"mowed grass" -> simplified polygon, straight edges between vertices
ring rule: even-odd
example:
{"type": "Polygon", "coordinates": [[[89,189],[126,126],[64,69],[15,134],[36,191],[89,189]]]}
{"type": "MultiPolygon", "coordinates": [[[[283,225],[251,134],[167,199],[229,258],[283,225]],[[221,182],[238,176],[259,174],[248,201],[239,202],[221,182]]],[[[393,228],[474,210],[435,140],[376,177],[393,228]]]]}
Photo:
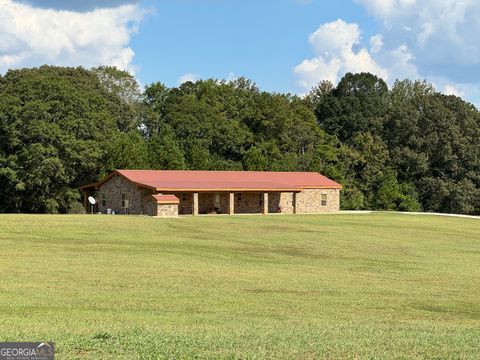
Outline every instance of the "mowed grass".
{"type": "Polygon", "coordinates": [[[308,216],[248,216],[188,217],[176,219],[155,219],[146,217],[98,216],[0,215],[0,341],[56,341],[57,359],[265,359],[478,359],[480,355],[480,220],[470,219],[383,214],[308,216]]]}

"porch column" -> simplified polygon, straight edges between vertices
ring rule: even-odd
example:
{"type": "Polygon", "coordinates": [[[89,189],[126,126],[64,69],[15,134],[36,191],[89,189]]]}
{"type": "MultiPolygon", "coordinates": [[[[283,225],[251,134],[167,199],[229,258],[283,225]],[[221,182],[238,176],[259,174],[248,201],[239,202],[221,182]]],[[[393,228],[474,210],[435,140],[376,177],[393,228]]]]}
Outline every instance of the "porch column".
{"type": "Polygon", "coordinates": [[[83,201],[85,210],[88,214],[89,211],[87,203],[87,195],[85,191],[82,191],[83,195],[83,201]]]}
{"type": "Polygon", "coordinates": [[[295,193],[292,193],[293,213],[296,214],[297,214],[297,193],[293,192],[295,193]]]}
{"type": "Polygon", "coordinates": [[[231,192],[229,194],[229,215],[233,215],[234,213],[234,194],[235,193],[231,192]]]}
{"type": "Polygon", "coordinates": [[[196,192],[194,193],[193,194],[193,215],[198,215],[199,204],[198,197],[198,193],[196,192]]]}
{"type": "Polygon", "coordinates": [[[264,192],[263,195],[263,206],[262,213],[264,214],[268,214],[268,210],[269,206],[268,202],[268,192],[264,192]]]}

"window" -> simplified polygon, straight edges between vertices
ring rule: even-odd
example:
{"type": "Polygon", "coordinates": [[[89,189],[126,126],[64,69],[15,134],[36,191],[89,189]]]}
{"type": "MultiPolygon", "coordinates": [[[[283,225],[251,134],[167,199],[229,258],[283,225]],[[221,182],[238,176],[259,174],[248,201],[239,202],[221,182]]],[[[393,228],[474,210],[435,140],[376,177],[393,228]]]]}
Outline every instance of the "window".
{"type": "Polygon", "coordinates": [[[237,201],[240,202],[242,201],[242,195],[243,194],[239,193],[237,195],[237,201]]]}
{"type": "Polygon", "coordinates": [[[187,201],[187,195],[188,194],[184,193],[182,195],[182,201],[187,201]]]}
{"type": "Polygon", "coordinates": [[[124,193],[122,193],[122,204],[121,202],[122,208],[129,208],[129,205],[128,194],[124,193]]]}
{"type": "Polygon", "coordinates": [[[327,206],[327,194],[321,194],[321,206],[327,206]]]}
{"type": "Polygon", "coordinates": [[[106,205],[106,195],[107,194],[103,193],[101,195],[101,204],[104,208],[106,205]]]}
{"type": "Polygon", "coordinates": [[[216,208],[220,208],[220,194],[216,193],[215,196],[214,201],[214,205],[216,208]]]}
{"type": "Polygon", "coordinates": [[[259,194],[259,206],[263,206],[263,194],[259,194]]]}

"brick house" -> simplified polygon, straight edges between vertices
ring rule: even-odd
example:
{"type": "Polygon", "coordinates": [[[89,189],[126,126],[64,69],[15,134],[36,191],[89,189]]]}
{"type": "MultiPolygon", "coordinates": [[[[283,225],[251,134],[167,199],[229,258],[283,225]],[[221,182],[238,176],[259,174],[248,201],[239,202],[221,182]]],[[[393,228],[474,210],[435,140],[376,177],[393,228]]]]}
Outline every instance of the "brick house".
{"type": "Polygon", "coordinates": [[[319,173],[307,172],[266,172],[244,171],[199,171],[167,170],[116,170],[99,182],[83,186],[79,189],[83,192],[85,208],[90,211],[87,201],[88,196],[94,196],[97,202],[93,211],[103,213],[114,212],[118,214],[134,214],[167,217],[180,215],[215,214],[281,213],[290,214],[309,214],[339,211],[341,185],[319,173]]]}

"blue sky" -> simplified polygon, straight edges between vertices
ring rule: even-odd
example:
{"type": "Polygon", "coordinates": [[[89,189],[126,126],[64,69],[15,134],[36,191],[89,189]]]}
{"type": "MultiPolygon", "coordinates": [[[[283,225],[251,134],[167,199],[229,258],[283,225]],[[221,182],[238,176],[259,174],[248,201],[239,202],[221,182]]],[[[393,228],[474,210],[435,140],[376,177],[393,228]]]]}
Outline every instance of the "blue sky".
{"type": "Polygon", "coordinates": [[[298,92],[292,68],[312,54],[307,36],[318,28],[319,24],[336,20],[341,16],[346,19],[367,24],[369,29],[376,27],[360,7],[347,0],[333,2],[319,1],[306,4],[293,0],[274,0],[258,1],[253,0],[233,1],[198,0],[196,1],[178,1],[144,2],[145,6],[155,8],[155,14],[148,16],[137,35],[133,38],[132,46],[136,53],[135,60],[140,66],[138,75],[142,82],[161,80],[170,85],[176,85],[182,75],[190,73],[201,77],[228,78],[232,76],[245,76],[255,81],[263,89],[273,91],[298,92]]]}
{"type": "Polygon", "coordinates": [[[44,64],[91,67],[101,65],[113,65],[132,72],[142,84],[160,81],[174,87],[183,81],[204,78],[230,79],[243,75],[253,80],[264,90],[303,94],[324,78],[335,83],[347,72],[369,71],[383,77],[391,86],[397,78],[426,79],[444,93],[459,95],[476,104],[480,105],[480,42],[477,35],[480,30],[480,2],[476,0],[275,0],[105,0],[101,1],[23,0],[0,0],[0,73],[12,68],[39,66],[44,64]]]}

